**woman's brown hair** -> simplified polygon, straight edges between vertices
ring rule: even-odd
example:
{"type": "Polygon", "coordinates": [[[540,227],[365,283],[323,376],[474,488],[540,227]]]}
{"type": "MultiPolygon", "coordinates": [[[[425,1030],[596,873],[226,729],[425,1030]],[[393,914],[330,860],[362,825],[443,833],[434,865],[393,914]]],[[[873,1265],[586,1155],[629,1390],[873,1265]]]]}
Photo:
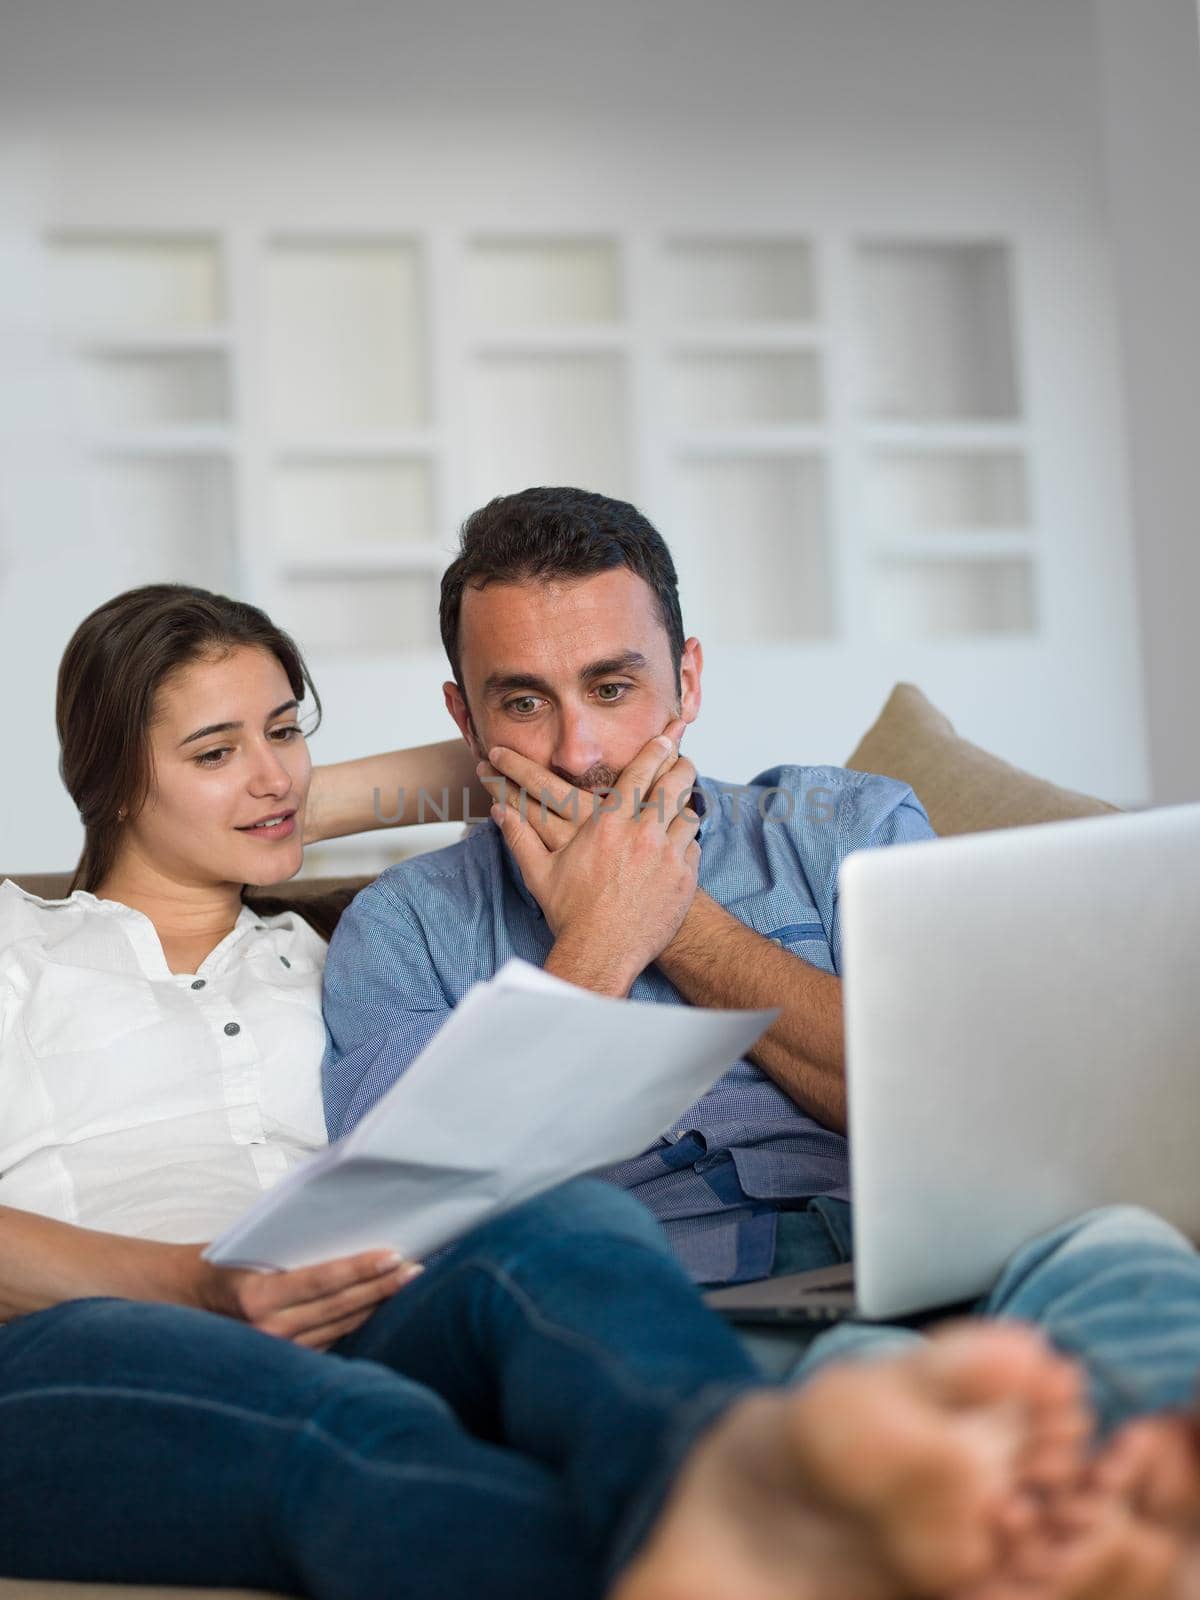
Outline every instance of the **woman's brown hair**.
{"type": "Polygon", "coordinates": [[[277,658],[298,701],[310,690],[318,722],[321,703],[296,643],[255,606],[201,589],[177,584],[154,584],[126,591],[97,608],[79,626],[66,648],[58,673],[56,718],[60,749],[60,774],[85,826],[85,845],[69,889],[96,890],[108,875],[116,857],[122,816],[135,814],[148,797],[151,781],[149,732],[159,689],[172,673],[202,657],[246,646],[264,649],[277,658]]]}

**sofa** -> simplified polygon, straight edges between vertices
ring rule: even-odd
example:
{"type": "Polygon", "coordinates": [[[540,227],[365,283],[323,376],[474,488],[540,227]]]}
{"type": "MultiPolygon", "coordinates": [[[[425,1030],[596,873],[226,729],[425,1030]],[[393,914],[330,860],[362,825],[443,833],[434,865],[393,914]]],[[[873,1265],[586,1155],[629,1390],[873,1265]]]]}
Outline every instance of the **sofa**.
{"type": "MultiPolygon", "coordinates": [[[[1024,772],[959,736],[947,718],[912,684],[899,684],[845,763],[849,768],[883,774],[909,783],[922,801],[937,834],[957,834],[1094,815],[1118,809],[1101,800],[1063,788],[1024,772]]],[[[0,1578],[0,1600],[256,1600],[249,1592],[44,1582],[0,1578]]],[[[246,896],[264,914],[293,907],[326,937],[365,879],[312,878],[246,896]]],[[[49,899],[66,895],[70,873],[13,874],[22,886],[49,899]]]]}

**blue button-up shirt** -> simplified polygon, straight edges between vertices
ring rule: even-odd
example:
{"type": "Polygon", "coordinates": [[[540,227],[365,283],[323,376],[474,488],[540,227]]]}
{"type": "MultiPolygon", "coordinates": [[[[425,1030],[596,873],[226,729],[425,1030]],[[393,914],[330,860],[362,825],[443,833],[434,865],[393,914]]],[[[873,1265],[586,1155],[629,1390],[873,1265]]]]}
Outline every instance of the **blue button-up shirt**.
{"type": "MultiPolygon", "coordinates": [[[[497,828],[488,821],[451,847],[397,864],[359,894],[344,914],[332,940],[326,968],[324,1004],[328,1040],[323,1069],[325,1113],[331,1139],[345,1134],[410,1065],[472,984],[492,976],[510,956],[542,966],[555,940],[497,828]]],[[[758,1066],[743,1058],[649,1150],[603,1175],[637,1195],[660,1220],[685,1266],[699,1282],[736,1282],[767,1275],[773,1263],[777,1212],[819,1194],[849,1198],[846,1139],[805,1114],[758,1066]]],[[[740,786],[701,779],[700,885],[716,902],[757,933],[825,972],[840,972],[841,947],[837,876],[841,861],[853,850],[932,837],[926,814],[909,787],[892,779],[839,768],[779,766],[740,786]]],[[[653,965],[633,983],[630,1000],[688,1003],[653,965]]]]}

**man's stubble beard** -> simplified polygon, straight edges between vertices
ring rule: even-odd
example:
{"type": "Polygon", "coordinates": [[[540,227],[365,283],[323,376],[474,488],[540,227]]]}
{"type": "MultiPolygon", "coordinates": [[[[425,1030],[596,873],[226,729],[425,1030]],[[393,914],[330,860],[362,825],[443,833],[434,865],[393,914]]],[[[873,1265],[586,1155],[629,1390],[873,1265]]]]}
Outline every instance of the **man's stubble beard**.
{"type": "Polygon", "coordinates": [[[580,776],[556,766],[550,768],[556,777],[582,791],[594,793],[604,790],[616,790],[622,774],[619,770],[605,764],[596,764],[580,776]]]}

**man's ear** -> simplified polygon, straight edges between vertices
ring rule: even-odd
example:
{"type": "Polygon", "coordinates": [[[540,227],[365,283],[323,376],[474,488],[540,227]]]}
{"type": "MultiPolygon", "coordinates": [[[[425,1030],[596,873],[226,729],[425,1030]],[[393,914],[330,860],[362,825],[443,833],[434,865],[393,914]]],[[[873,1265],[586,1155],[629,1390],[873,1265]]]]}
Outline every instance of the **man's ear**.
{"type": "Polygon", "coordinates": [[[452,681],[448,681],[443,684],[444,702],[449,713],[456,724],[465,742],[478,761],[486,759],[486,753],[479,744],[466,700],[458,684],[452,681]]]}
{"type": "Polygon", "coordinates": [[[684,644],[680,666],[680,718],[687,723],[693,722],[699,714],[701,703],[701,680],[703,665],[703,651],[699,640],[692,636],[684,644]]]}

